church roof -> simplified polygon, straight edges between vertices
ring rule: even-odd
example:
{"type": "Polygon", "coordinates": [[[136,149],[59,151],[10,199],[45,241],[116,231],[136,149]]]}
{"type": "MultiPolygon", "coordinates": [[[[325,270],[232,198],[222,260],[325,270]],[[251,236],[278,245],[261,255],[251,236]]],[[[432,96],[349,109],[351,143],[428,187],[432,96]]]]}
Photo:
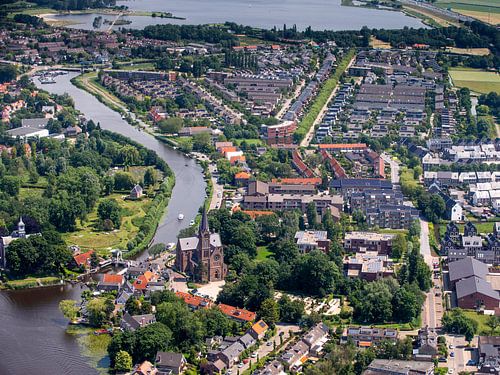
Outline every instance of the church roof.
{"type": "Polygon", "coordinates": [[[206,210],[204,208],[202,215],[201,223],[199,229],[200,232],[208,232],[209,230],[208,218],[206,210]]]}
{"type": "MultiPolygon", "coordinates": [[[[199,242],[199,238],[197,237],[188,237],[186,238],[180,238],[179,241],[180,250],[185,251],[189,250],[193,250],[197,248],[199,242]]],[[[222,243],[220,237],[218,233],[212,233],[209,238],[210,240],[210,245],[214,247],[221,247],[222,243]]]]}

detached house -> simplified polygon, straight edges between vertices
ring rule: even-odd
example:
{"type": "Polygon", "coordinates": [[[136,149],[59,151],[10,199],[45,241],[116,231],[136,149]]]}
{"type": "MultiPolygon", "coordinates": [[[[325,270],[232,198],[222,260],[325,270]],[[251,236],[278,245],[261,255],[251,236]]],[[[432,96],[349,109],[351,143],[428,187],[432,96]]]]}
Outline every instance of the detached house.
{"type": "Polygon", "coordinates": [[[170,374],[177,375],[182,374],[185,370],[187,365],[187,361],[182,353],[166,352],[157,352],[156,357],[156,367],[160,373],[170,374]]]}

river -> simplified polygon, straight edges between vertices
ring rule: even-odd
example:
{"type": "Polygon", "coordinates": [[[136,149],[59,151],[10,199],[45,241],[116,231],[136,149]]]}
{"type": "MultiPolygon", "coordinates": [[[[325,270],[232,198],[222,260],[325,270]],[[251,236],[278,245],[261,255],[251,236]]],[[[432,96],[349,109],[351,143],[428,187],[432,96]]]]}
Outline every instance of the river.
{"type": "MultiPolygon", "coordinates": [[[[382,9],[374,9],[341,5],[341,0],[193,0],[174,0],[170,1],[150,0],[128,0],[117,1],[117,5],[124,5],[133,11],[170,12],[175,16],[185,18],[181,20],[155,17],[129,16],[123,18],[133,22],[129,25],[113,27],[117,29],[121,27],[141,29],[150,24],[195,24],[222,23],[228,21],[250,26],[265,28],[281,27],[286,23],[289,27],[295,24],[300,31],[310,26],[315,30],[358,30],[365,26],[372,28],[399,29],[407,26],[416,28],[425,26],[419,19],[408,16],[401,12],[382,9]]],[[[59,15],[50,17],[59,21],[68,21],[76,23],[67,27],[79,28],[91,30],[94,18],[98,14],[78,14],[76,15],[59,15]]],[[[104,19],[113,20],[114,16],[104,15],[104,19]]],[[[102,24],[101,29],[106,30],[110,25],[102,24]]]]}
{"type": "MultiPolygon", "coordinates": [[[[66,285],[39,289],[0,292],[0,375],[23,375],[27,374],[48,375],[60,374],[83,375],[97,374],[96,370],[90,367],[88,359],[82,356],[75,336],[66,333],[67,322],[58,309],[59,302],[63,299],[78,299],[81,291],[79,286],[66,285]]],[[[57,84],[43,85],[43,89],[52,93],[62,94],[66,92],[72,96],[75,102],[75,107],[88,118],[100,123],[102,128],[117,132],[134,140],[155,151],[168,163],[175,175],[176,182],[166,215],[162,219],[154,240],[161,243],[175,242],[179,230],[188,225],[190,219],[194,219],[205,198],[205,185],[201,168],[192,160],[166,146],[149,134],[137,130],[121,119],[120,115],[106,107],[91,95],[77,88],[70,83],[74,73],[56,77],[57,84]],[[177,216],[180,211],[186,216],[183,222],[177,221],[177,216]]],[[[143,253],[142,258],[148,255],[143,253]]]]}

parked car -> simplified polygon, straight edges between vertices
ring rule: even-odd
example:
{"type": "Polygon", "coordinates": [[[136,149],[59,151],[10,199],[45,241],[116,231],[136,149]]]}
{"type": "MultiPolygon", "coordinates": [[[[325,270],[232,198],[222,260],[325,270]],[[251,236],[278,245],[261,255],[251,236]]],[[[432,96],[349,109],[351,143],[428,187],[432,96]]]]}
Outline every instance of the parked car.
{"type": "Polygon", "coordinates": [[[438,362],[447,362],[447,358],[443,357],[440,357],[438,360],[438,362]]]}

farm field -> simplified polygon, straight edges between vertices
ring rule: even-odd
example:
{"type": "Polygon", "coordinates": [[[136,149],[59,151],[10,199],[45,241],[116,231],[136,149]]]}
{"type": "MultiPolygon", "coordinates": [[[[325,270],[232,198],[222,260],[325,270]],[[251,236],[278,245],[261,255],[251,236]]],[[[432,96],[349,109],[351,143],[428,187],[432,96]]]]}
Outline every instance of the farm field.
{"type": "Polygon", "coordinates": [[[452,47],[448,47],[447,46],[446,51],[452,53],[465,55],[480,56],[486,56],[490,54],[492,52],[487,48],[462,48],[452,47]]]}
{"type": "Polygon", "coordinates": [[[452,10],[478,19],[485,22],[495,25],[500,23],[500,2],[487,0],[439,0],[434,4],[439,7],[452,10]]]}
{"type": "Polygon", "coordinates": [[[475,92],[480,93],[488,93],[494,91],[500,94],[500,74],[493,72],[489,72],[472,69],[450,69],[449,73],[454,85],[458,87],[466,87],[475,92]]]}

